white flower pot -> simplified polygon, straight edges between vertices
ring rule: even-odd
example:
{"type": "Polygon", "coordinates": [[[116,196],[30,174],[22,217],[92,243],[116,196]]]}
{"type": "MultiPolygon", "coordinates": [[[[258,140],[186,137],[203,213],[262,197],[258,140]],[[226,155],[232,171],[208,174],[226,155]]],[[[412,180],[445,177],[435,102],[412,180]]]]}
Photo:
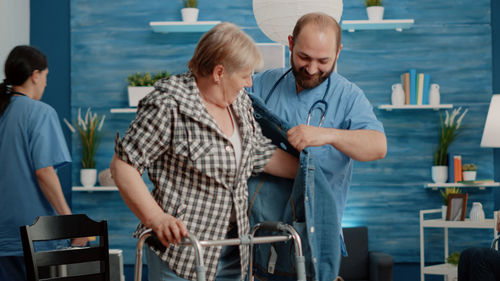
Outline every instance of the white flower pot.
{"type": "Polygon", "coordinates": [[[446,205],[442,205],[441,207],[442,219],[444,220],[446,219],[447,211],[447,207],[446,205]]]}
{"type": "Polygon", "coordinates": [[[447,181],[448,177],[448,166],[432,166],[432,180],[436,183],[444,183],[447,181]]]}
{"type": "Polygon", "coordinates": [[[154,87],[150,86],[144,86],[140,87],[128,87],[128,92],[129,106],[132,107],[137,107],[140,100],[146,96],[148,94],[154,90],[154,87]]]}
{"type": "Polygon", "coordinates": [[[185,8],[181,9],[182,20],[185,22],[197,22],[199,11],[199,9],[197,8],[185,8]]]}
{"type": "Polygon", "coordinates": [[[366,8],[367,13],[369,21],[379,21],[383,20],[384,11],[384,7],[382,6],[371,6],[366,8]]]}
{"type": "Polygon", "coordinates": [[[463,177],[463,181],[472,181],[476,180],[476,171],[463,171],[462,173],[463,177]]]}
{"type": "Polygon", "coordinates": [[[97,170],[95,169],[81,169],[80,172],[80,178],[81,184],[85,187],[92,187],[95,185],[97,177],[97,170]]]}

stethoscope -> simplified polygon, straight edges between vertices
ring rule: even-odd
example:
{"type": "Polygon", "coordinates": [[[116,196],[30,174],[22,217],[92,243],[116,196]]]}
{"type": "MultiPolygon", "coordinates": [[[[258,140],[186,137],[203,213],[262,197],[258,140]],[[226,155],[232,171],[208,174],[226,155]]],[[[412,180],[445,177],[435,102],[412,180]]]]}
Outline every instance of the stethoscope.
{"type": "MultiPolygon", "coordinates": [[[[309,110],[306,125],[309,125],[310,123],[312,112],[316,109],[320,110],[322,115],[318,127],[321,127],[324,121],[326,113],[328,109],[328,104],[325,99],[328,92],[329,92],[330,86],[330,77],[328,77],[328,81],[326,90],[322,99],[317,101],[313,103],[309,110]],[[325,108],[320,107],[321,103],[324,107],[325,108]]],[[[265,104],[266,104],[278,85],[284,78],[287,74],[291,72],[292,68],[291,68],[285,72],[274,84],[270,91],[265,100],[265,104]]]]}

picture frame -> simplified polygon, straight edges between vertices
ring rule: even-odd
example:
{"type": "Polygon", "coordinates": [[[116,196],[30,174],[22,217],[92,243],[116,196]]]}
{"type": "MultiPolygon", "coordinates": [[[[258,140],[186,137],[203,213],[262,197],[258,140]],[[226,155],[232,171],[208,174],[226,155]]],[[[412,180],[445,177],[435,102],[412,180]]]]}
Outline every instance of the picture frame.
{"type": "Polygon", "coordinates": [[[464,221],[465,219],[466,210],[467,204],[468,195],[467,193],[465,194],[449,194],[448,196],[448,200],[447,211],[446,220],[453,221],[464,221]]]}

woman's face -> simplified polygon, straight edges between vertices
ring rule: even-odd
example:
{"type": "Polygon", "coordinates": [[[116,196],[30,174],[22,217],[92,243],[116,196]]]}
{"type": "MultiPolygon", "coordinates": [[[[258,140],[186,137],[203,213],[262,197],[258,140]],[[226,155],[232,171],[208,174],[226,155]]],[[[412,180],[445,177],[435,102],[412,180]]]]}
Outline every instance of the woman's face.
{"type": "Polygon", "coordinates": [[[245,87],[252,87],[252,78],[253,68],[245,68],[243,69],[237,70],[231,74],[222,78],[221,81],[224,93],[224,98],[226,103],[230,104],[235,101],[240,91],[245,87]]]}

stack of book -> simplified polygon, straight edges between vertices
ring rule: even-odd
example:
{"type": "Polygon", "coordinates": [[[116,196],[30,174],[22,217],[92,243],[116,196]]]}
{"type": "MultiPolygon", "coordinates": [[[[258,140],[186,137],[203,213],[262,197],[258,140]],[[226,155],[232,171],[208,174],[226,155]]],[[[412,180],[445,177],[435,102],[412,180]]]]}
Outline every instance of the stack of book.
{"type": "Polygon", "coordinates": [[[457,183],[462,181],[462,160],[461,155],[457,155],[449,153],[448,156],[448,182],[453,183],[457,183]]]}
{"type": "Polygon", "coordinates": [[[429,95],[430,83],[431,75],[426,73],[417,73],[417,69],[410,69],[408,72],[401,74],[401,80],[405,94],[405,105],[424,105],[429,104],[429,95]]]}

